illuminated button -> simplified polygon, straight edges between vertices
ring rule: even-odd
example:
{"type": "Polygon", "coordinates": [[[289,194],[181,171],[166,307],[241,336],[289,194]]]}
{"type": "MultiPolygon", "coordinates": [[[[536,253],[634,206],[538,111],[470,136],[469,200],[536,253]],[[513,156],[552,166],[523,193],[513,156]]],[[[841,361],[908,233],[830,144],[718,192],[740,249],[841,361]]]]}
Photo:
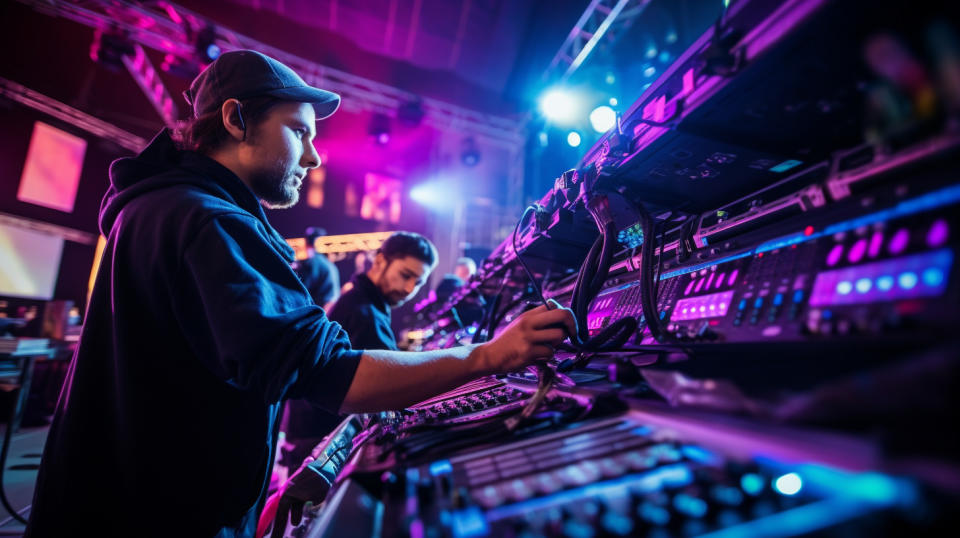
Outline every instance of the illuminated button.
{"type": "Polygon", "coordinates": [[[715,289],[719,289],[723,286],[726,274],[725,272],[721,272],[718,276],[716,281],[715,288],[715,289]]]}
{"type": "Polygon", "coordinates": [[[743,310],[745,309],[747,304],[747,300],[746,299],[742,299],[739,303],[738,306],[738,310],[743,310]]]}
{"type": "Polygon", "coordinates": [[[848,294],[852,291],[853,287],[852,283],[848,281],[842,281],[837,284],[836,289],[837,293],[844,295],[848,294]]]}
{"type": "Polygon", "coordinates": [[[947,241],[949,233],[949,229],[946,221],[942,219],[939,219],[934,222],[928,232],[926,239],[927,245],[931,247],[936,247],[942,245],[947,241]]]}
{"type": "Polygon", "coordinates": [[[773,298],[772,303],[776,306],[780,306],[783,302],[783,297],[782,293],[777,293],[773,298]]]}
{"type": "Polygon", "coordinates": [[[877,257],[880,253],[882,246],[884,237],[882,231],[875,231],[872,236],[870,240],[867,253],[868,257],[873,258],[877,257]]]}
{"type": "Polygon", "coordinates": [[[888,291],[893,288],[894,280],[892,276],[886,275],[877,278],[877,286],[878,290],[883,291],[888,291]]]}
{"type": "Polygon", "coordinates": [[[763,297],[757,297],[754,302],[754,305],[753,305],[755,309],[759,309],[762,308],[763,302],[763,297]]]}
{"type": "Polygon", "coordinates": [[[856,281],[855,286],[856,290],[860,293],[865,293],[869,292],[872,287],[872,283],[871,279],[867,278],[861,278],[856,281]]]}
{"type": "Polygon", "coordinates": [[[728,286],[733,286],[736,282],[738,275],[739,271],[738,269],[734,269],[731,273],[727,282],[728,286]]]}
{"type": "Polygon", "coordinates": [[[831,267],[837,264],[840,260],[842,256],[844,248],[842,244],[835,244],[829,252],[827,256],[826,261],[827,266],[831,267]]]}
{"type": "Polygon", "coordinates": [[[854,243],[849,252],[847,258],[850,263],[857,263],[862,260],[866,253],[867,247],[867,239],[859,239],[854,243]]]}
{"type": "Polygon", "coordinates": [[[889,252],[892,254],[898,254],[904,251],[908,245],[909,241],[909,232],[904,228],[900,228],[892,237],[888,246],[889,252]]]}
{"type": "Polygon", "coordinates": [[[741,489],[749,495],[754,496],[760,495],[764,488],[764,480],[760,475],[753,473],[747,473],[742,476],[740,481],[741,489]]]}
{"type": "Polygon", "coordinates": [[[917,275],[912,272],[906,272],[899,275],[898,280],[900,287],[906,290],[910,290],[916,286],[918,279],[917,275]]]}
{"type": "Polygon", "coordinates": [[[795,290],[793,296],[793,301],[794,303],[798,303],[802,302],[803,298],[803,290],[795,290]]]}
{"type": "Polygon", "coordinates": [[[922,277],[924,284],[931,287],[935,287],[940,285],[944,280],[944,276],[943,271],[938,268],[928,268],[922,273],[922,277]]]}
{"type": "Polygon", "coordinates": [[[798,493],[802,488],[802,481],[800,476],[796,473],[788,473],[777,478],[774,482],[774,489],[784,495],[792,496],[798,493]]]}

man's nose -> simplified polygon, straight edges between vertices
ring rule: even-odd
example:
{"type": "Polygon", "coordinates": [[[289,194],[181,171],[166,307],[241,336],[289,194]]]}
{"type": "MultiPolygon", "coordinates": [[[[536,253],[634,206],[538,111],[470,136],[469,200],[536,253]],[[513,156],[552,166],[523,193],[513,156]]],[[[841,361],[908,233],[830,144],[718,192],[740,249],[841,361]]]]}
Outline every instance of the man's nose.
{"type": "Polygon", "coordinates": [[[303,157],[300,165],[307,169],[317,168],[321,163],[320,157],[315,147],[312,142],[306,142],[304,145],[304,150],[303,157]]]}

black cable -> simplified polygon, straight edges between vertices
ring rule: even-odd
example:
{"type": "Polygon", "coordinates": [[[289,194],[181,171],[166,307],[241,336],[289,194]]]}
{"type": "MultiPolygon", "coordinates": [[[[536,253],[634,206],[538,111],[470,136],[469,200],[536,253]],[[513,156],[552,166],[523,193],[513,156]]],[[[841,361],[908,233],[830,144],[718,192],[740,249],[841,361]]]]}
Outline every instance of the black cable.
{"type": "Polygon", "coordinates": [[[544,296],[540,285],[522,257],[517,244],[517,235],[521,225],[525,221],[527,216],[531,211],[535,212],[538,206],[532,205],[526,208],[515,226],[512,236],[512,245],[517,259],[528,276],[529,280],[542,304],[546,306],[548,304],[544,296]]]}

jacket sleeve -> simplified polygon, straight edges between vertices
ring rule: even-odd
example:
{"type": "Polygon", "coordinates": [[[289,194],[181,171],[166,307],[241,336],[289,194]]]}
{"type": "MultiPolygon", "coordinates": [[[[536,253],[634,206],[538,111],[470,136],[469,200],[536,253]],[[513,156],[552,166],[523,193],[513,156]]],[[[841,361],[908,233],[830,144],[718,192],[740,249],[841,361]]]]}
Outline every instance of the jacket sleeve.
{"type": "Polygon", "coordinates": [[[315,304],[285,259],[270,243],[262,224],[252,216],[241,214],[226,214],[209,219],[191,240],[183,254],[174,300],[174,309],[182,330],[195,353],[217,377],[241,389],[259,391],[268,404],[287,398],[304,398],[325,409],[337,412],[351,383],[362,353],[352,350],[347,335],[338,324],[329,320],[321,308],[315,304]]]}

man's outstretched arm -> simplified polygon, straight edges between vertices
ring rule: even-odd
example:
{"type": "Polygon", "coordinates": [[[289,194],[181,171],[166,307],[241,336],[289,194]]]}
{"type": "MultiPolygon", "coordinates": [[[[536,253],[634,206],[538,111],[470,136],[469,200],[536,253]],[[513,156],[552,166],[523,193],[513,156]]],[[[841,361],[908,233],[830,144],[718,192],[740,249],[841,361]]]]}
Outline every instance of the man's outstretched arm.
{"type": "Polygon", "coordinates": [[[555,304],[556,308],[537,307],[516,318],[503,332],[490,342],[441,350],[420,352],[380,351],[364,351],[354,378],[340,409],[341,413],[371,412],[405,407],[439,394],[482,376],[516,371],[539,360],[552,357],[554,349],[568,334],[577,334],[572,312],[555,304]]]}

